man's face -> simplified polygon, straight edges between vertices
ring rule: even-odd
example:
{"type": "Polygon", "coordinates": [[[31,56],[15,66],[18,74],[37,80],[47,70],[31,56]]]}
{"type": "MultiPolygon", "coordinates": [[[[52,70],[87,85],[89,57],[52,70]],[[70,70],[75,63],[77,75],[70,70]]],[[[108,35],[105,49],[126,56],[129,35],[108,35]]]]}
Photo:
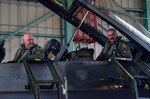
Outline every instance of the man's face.
{"type": "Polygon", "coordinates": [[[114,31],[109,31],[107,34],[107,36],[108,40],[112,43],[116,40],[117,36],[116,32],[114,31]]]}
{"type": "Polygon", "coordinates": [[[29,48],[33,47],[34,43],[34,40],[31,34],[25,34],[23,38],[23,41],[25,45],[25,48],[29,48]]]}

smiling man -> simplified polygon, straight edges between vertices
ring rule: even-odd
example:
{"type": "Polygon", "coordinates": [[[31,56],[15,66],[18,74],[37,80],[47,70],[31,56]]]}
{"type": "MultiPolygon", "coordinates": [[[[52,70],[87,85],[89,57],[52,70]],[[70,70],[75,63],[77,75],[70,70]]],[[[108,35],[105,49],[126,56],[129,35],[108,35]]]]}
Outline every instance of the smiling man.
{"type": "Polygon", "coordinates": [[[38,45],[34,43],[34,39],[32,35],[33,34],[24,34],[23,39],[22,37],[23,44],[21,44],[21,46],[17,51],[14,58],[14,61],[19,62],[24,58],[28,60],[43,59],[44,57],[44,52],[42,48],[38,45]]]}
{"type": "Polygon", "coordinates": [[[126,42],[120,39],[122,38],[118,36],[115,29],[112,28],[108,30],[107,35],[108,40],[105,44],[103,49],[99,56],[98,56],[96,60],[108,60],[112,57],[115,57],[128,58],[132,59],[132,57],[130,49],[127,43],[128,42],[126,42]]]}

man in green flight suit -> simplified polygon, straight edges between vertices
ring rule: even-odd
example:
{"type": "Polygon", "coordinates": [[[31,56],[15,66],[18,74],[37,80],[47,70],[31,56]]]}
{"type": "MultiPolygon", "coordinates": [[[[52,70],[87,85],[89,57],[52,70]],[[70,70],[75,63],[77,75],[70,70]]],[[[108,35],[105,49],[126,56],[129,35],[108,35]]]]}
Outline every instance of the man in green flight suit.
{"type": "Polygon", "coordinates": [[[123,59],[123,58],[127,60],[132,60],[132,56],[129,45],[128,44],[128,43],[120,39],[122,38],[118,36],[115,29],[112,28],[108,30],[107,35],[108,40],[105,44],[103,49],[99,56],[98,56],[96,60],[104,60],[104,61],[108,60],[113,57],[116,58],[123,59]]]}
{"type": "Polygon", "coordinates": [[[44,50],[38,45],[34,43],[34,40],[32,34],[24,34],[23,39],[22,37],[23,44],[21,44],[21,46],[17,51],[15,55],[14,60],[16,62],[18,62],[23,61],[21,60],[25,58],[27,60],[33,60],[31,61],[38,59],[36,60],[43,59],[44,59],[44,50]]]}

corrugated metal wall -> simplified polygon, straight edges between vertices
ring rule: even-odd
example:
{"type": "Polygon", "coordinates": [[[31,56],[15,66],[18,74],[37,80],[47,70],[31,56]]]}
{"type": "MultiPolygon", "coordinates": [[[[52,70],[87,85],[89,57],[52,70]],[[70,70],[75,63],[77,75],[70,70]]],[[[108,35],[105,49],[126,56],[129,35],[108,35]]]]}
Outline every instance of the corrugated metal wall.
{"type": "MultiPolygon", "coordinates": [[[[19,1],[21,2],[6,0],[0,0],[0,38],[4,38],[2,37],[7,36],[3,34],[5,34],[12,33],[23,26],[31,22],[40,16],[41,16],[49,11],[51,11],[40,4],[39,3],[31,2],[19,1]]],[[[34,26],[30,26],[27,30],[21,32],[24,33],[32,33],[36,35],[38,34],[45,35],[50,35],[48,34],[57,35],[62,35],[63,28],[61,24],[60,25],[61,21],[60,17],[54,14],[53,16],[50,16],[34,26]]],[[[19,46],[22,42],[21,40],[21,36],[14,36],[5,41],[6,54],[5,59],[2,61],[4,62],[12,60],[16,51],[19,47],[19,46]]],[[[50,37],[35,37],[35,43],[36,43],[43,47],[46,41],[50,39],[50,37]]],[[[55,38],[59,40],[60,41],[62,41],[61,38],[55,38]]]]}
{"type": "Polygon", "coordinates": [[[133,16],[142,24],[143,24],[143,20],[144,18],[142,14],[138,12],[136,12],[136,9],[142,9],[142,4],[143,6],[142,2],[144,1],[140,0],[115,0],[115,2],[119,4],[119,5],[125,9],[132,9],[132,11],[128,12],[133,16]],[[134,10],[135,10],[135,11],[134,12],[134,10]]]}

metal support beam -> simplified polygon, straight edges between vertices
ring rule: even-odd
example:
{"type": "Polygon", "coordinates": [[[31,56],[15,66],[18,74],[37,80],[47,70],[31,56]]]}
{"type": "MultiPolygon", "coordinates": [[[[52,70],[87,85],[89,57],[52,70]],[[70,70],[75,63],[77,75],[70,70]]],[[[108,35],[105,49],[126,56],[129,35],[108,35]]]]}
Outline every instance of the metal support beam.
{"type": "Polygon", "coordinates": [[[144,13],[144,10],[143,9],[133,8],[124,8],[125,10],[131,12],[135,12],[144,13]]]}
{"type": "Polygon", "coordinates": [[[0,39],[0,42],[2,42],[2,41],[10,38],[16,34],[18,34],[18,33],[30,28],[30,27],[39,23],[45,19],[46,18],[53,15],[53,14],[50,10],[49,12],[37,18],[24,26],[18,29],[12,33],[8,35],[7,35],[4,37],[0,39]]]}
{"type": "MultiPolygon", "coordinates": [[[[42,34],[36,33],[32,33],[34,37],[42,37],[55,38],[64,38],[64,35],[60,35],[48,34],[42,34]]],[[[0,35],[8,35],[14,32],[0,32],[0,35]]],[[[24,35],[23,32],[18,32],[20,33],[13,35],[15,36],[19,36],[19,37],[24,35]]]]}
{"type": "MultiPolygon", "coordinates": [[[[144,12],[144,16],[146,19],[144,21],[144,26],[147,30],[148,28],[148,19],[149,21],[148,17],[149,9],[148,8],[148,4],[147,4],[149,0],[143,0],[141,1],[143,8],[144,12]]],[[[150,4],[149,3],[149,5],[150,5],[150,4]]]]}
{"type": "MultiPolygon", "coordinates": [[[[66,21],[64,21],[64,33],[65,35],[64,40],[66,45],[72,35],[73,33],[73,26],[69,23],[66,21]]],[[[72,3],[72,1],[70,0],[66,0],[66,4],[65,2],[66,8],[69,8],[72,3]]],[[[72,42],[71,40],[70,45],[68,49],[70,51],[74,50],[73,49],[73,40],[72,42]]]]}
{"type": "Polygon", "coordinates": [[[146,23],[146,28],[147,28],[149,32],[150,30],[150,0],[142,0],[144,3],[143,7],[145,7],[145,15],[147,19],[147,20],[144,21],[145,25],[146,23]]]}

